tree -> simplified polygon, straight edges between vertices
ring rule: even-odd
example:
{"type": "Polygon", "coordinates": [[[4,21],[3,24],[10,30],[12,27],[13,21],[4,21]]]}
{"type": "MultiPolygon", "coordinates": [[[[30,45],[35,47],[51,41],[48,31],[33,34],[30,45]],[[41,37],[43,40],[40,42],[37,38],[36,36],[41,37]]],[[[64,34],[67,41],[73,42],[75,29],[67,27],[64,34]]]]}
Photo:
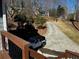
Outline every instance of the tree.
{"type": "Polygon", "coordinates": [[[59,5],[57,9],[57,17],[63,16],[62,17],[65,15],[65,8],[60,5],[59,5]]]}
{"type": "Polygon", "coordinates": [[[55,17],[56,17],[56,11],[57,13],[56,9],[52,8],[54,9],[50,9],[49,11],[49,15],[55,17]]]}
{"type": "Polygon", "coordinates": [[[76,20],[79,20],[79,0],[76,0],[75,8],[76,12],[76,20]]]}
{"type": "Polygon", "coordinates": [[[75,13],[71,13],[69,14],[67,19],[71,21],[75,20],[74,19],[74,17],[75,13]]]}
{"type": "Polygon", "coordinates": [[[46,21],[46,19],[40,16],[37,16],[34,21],[35,21],[36,26],[39,27],[43,27],[45,25],[46,21]]]}
{"type": "Polygon", "coordinates": [[[40,5],[39,0],[33,0],[32,5],[33,5],[32,8],[33,6],[33,10],[34,16],[35,16],[39,15],[42,9],[40,5]]]}
{"type": "Polygon", "coordinates": [[[25,4],[25,11],[28,17],[32,16],[33,14],[32,4],[32,0],[24,0],[25,4]]]}
{"type": "Polygon", "coordinates": [[[60,0],[51,0],[52,4],[53,4],[52,7],[55,8],[60,2],[60,0]]]}
{"type": "Polygon", "coordinates": [[[25,4],[23,0],[21,2],[21,4],[22,10],[25,6],[25,4]]]}

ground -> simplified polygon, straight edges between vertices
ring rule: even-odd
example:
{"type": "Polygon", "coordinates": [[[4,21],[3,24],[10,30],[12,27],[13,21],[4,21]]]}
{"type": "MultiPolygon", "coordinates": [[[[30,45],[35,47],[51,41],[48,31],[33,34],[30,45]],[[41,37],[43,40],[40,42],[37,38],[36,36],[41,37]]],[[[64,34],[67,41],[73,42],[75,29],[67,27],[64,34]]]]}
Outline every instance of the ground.
{"type": "Polygon", "coordinates": [[[61,20],[57,22],[53,22],[60,28],[60,30],[66,34],[69,38],[78,44],[79,44],[79,31],[73,26],[71,22],[67,21],[61,21],[61,20]]]}
{"type": "Polygon", "coordinates": [[[49,48],[54,50],[57,50],[57,51],[65,51],[66,50],[78,51],[79,52],[77,49],[79,49],[79,45],[77,44],[70,38],[61,31],[60,28],[55,23],[52,23],[52,22],[47,22],[47,26],[48,26],[48,34],[45,36],[47,40],[47,45],[45,46],[45,48],[49,48]],[[75,49],[76,47],[77,49],[75,49]],[[72,45],[73,45],[73,46],[72,45]],[[74,49],[73,49],[74,48],[74,49]]]}
{"type": "Polygon", "coordinates": [[[47,30],[48,34],[44,37],[46,37],[47,42],[46,46],[42,49],[41,48],[42,52],[41,54],[42,54],[50,58],[58,56],[56,54],[57,53],[60,51],[60,52],[64,52],[66,50],[74,51],[75,52],[79,52],[79,41],[78,43],[79,37],[79,32],[75,29],[71,23],[66,21],[60,20],[57,22],[55,21],[51,21],[47,22],[47,28],[48,32],[47,30]],[[53,54],[54,52],[55,54],[53,54]],[[44,53],[44,51],[45,51],[45,52],[44,53]],[[49,52],[50,52],[50,53],[49,54],[49,52]]]}
{"type": "MultiPolygon", "coordinates": [[[[79,43],[79,32],[73,25],[70,21],[63,20],[59,19],[56,23],[55,19],[56,20],[54,17],[44,17],[49,20],[47,21],[49,21],[56,24],[62,32],[66,35],[72,40],[76,42],[78,45],[79,43]]],[[[39,33],[41,34],[42,32],[43,36],[46,32],[47,34],[46,30],[40,30],[39,33]]]]}
{"type": "MultiPolygon", "coordinates": [[[[79,42],[74,41],[77,39],[78,41],[79,37],[79,32],[73,27],[69,24],[68,25],[66,21],[57,21],[59,22],[54,21],[47,21],[46,26],[47,24],[47,29],[45,30],[44,28],[44,31],[45,35],[44,35],[47,41],[47,42],[46,46],[42,49],[40,49],[42,55],[43,54],[45,56],[50,58],[51,59],[55,57],[57,57],[57,55],[65,51],[66,50],[74,51],[75,52],[79,52],[79,45],[77,43],[79,42]]],[[[39,30],[39,32],[42,32],[41,36],[43,34],[43,30],[41,30],[43,29],[39,30]]],[[[2,49],[1,46],[1,38],[0,41],[0,49],[2,49]]],[[[51,20],[53,18],[49,19],[51,20]]],[[[0,28],[2,29],[1,26],[0,28]]]]}

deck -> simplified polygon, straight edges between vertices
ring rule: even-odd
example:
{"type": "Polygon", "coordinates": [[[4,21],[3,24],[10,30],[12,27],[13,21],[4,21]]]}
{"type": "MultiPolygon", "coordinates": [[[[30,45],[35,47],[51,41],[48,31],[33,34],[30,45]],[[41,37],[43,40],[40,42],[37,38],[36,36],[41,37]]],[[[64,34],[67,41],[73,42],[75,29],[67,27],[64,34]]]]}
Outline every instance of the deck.
{"type": "Polygon", "coordinates": [[[11,58],[8,54],[8,52],[4,51],[0,51],[0,59],[11,59],[11,58]]]}

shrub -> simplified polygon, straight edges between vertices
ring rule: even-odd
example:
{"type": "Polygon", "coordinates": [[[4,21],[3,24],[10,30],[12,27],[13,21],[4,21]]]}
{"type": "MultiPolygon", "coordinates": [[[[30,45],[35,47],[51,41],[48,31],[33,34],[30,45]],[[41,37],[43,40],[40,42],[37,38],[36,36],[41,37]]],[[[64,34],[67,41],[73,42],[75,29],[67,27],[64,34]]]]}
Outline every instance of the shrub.
{"type": "Polygon", "coordinates": [[[44,17],[38,16],[35,18],[35,23],[37,27],[42,26],[44,26],[45,22],[46,24],[46,19],[42,18],[44,17]]]}

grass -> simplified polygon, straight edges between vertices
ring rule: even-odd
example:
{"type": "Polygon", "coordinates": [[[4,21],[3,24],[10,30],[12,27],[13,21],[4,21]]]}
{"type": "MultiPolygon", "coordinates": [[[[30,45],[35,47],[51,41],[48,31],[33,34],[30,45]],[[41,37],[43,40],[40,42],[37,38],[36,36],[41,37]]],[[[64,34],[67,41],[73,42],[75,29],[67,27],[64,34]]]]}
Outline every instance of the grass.
{"type": "Polygon", "coordinates": [[[65,21],[59,21],[54,23],[58,24],[57,25],[57,27],[58,25],[61,30],[62,31],[71,39],[78,44],[79,44],[79,32],[71,25],[67,22],[65,21]]]}

